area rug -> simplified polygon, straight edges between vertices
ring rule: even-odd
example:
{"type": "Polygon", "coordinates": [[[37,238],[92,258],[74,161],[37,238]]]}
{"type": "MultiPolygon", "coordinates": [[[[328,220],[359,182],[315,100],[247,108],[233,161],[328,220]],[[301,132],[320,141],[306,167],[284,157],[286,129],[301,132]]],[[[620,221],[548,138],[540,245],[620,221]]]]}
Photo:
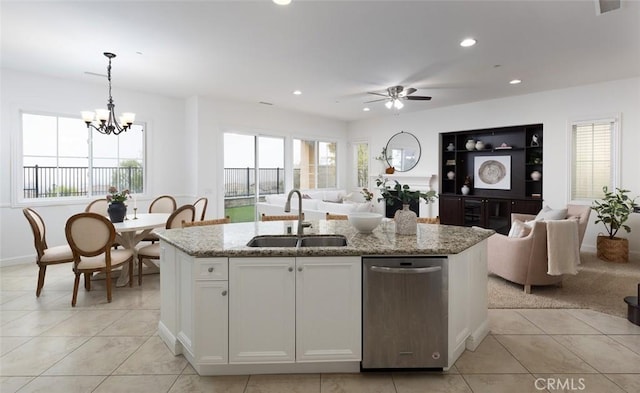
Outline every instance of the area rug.
{"type": "Polygon", "coordinates": [[[489,308],[585,308],[609,314],[627,318],[627,306],[624,302],[624,297],[637,295],[640,278],[640,258],[634,258],[628,263],[623,264],[606,262],[598,259],[594,253],[581,253],[582,262],[578,269],[578,275],[565,277],[562,287],[554,286],[532,286],[532,294],[524,294],[523,286],[512,283],[489,273],[488,288],[488,298],[489,308]]]}

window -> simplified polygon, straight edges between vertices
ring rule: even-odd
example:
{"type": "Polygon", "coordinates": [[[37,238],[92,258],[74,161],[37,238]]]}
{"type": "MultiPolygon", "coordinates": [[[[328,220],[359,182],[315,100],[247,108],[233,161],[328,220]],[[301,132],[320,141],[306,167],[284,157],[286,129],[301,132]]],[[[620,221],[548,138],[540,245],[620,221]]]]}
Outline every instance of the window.
{"type": "Polygon", "coordinates": [[[355,174],[355,178],[353,183],[357,188],[361,188],[368,187],[368,183],[369,155],[369,148],[367,142],[358,142],[353,144],[353,166],[356,170],[354,174],[355,174]]]}
{"type": "Polygon", "coordinates": [[[336,155],[336,142],[293,139],[293,178],[294,188],[308,189],[321,188],[335,188],[337,184],[336,155]]]}
{"type": "Polygon", "coordinates": [[[602,187],[606,186],[610,189],[617,187],[617,173],[618,169],[617,158],[617,143],[618,123],[617,119],[603,119],[594,121],[577,122],[573,123],[571,132],[572,148],[571,200],[591,200],[603,197],[602,187]]]}
{"type": "Polygon", "coordinates": [[[107,193],[109,186],[116,186],[119,190],[128,189],[133,193],[143,193],[144,143],[144,136],[141,125],[133,125],[130,130],[117,136],[101,134],[94,130],[89,131],[83,121],[78,118],[27,113],[22,113],[22,171],[21,175],[22,199],[35,199],[69,197],[104,197],[107,193]]]}

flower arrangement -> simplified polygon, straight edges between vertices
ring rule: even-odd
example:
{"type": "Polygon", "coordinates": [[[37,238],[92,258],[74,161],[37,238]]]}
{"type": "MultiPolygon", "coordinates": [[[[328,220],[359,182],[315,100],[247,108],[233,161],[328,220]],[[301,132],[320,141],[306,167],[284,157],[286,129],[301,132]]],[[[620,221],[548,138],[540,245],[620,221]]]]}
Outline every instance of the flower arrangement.
{"type": "Polygon", "coordinates": [[[110,186],[108,190],[109,193],[111,193],[106,196],[107,201],[110,203],[114,202],[118,203],[122,203],[126,201],[126,200],[130,198],[130,192],[128,189],[118,192],[117,188],[113,186],[110,186]]]}
{"type": "Polygon", "coordinates": [[[413,201],[418,201],[421,197],[428,203],[434,202],[437,197],[436,192],[432,190],[427,192],[416,191],[410,190],[409,185],[402,185],[396,180],[394,180],[395,186],[392,187],[386,184],[388,180],[380,176],[376,180],[376,185],[380,188],[381,196],[377,201],[385,200],[386,204],[392,206],[396,201],[400,201],[403,204],[408,204],[413,201]]]}
{"type": "Polygon", "coordinates": [[[361,193],[366,201],[369,202],[373,199],[373,193],[368,190],[367,188],[363,188],[361,191],[361,193]]]}

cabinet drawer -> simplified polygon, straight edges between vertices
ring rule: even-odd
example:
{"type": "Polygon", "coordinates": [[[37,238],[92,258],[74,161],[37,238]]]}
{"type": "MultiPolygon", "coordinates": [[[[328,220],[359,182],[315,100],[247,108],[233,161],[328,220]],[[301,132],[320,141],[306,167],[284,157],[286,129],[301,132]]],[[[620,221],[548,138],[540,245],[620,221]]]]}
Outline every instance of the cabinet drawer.
{"type": "Polygon", "coordinates": [[[228,280],[228,258],[197,258],[195,266],[195,279],[200,280],[228,280]]]}

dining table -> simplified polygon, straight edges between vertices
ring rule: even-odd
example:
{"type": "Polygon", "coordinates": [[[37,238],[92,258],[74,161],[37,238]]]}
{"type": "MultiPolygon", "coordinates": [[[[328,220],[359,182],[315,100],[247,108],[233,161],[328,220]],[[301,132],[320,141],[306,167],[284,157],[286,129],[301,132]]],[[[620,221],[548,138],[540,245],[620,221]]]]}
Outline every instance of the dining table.
{"type": "MultiPolygon", "coordinates": [[[[170,214],[166,213],[140,213],[142,214],[127,215],[124,221],[117,223],[113,223],[116,233],[116,242],[125,248],[133,250],[134,256],[134,275],[137,271],[137,252],[136,245],[150,233],[153,229],[165,226],[170,214]]],[[[116,287],[122,287],[128,284],[129,278],[129,269],[128,264],[124,264],[121,273],[116,282],[116,287]]],[[[159,270],[158,266],[146,259],[143,263],[148,267],[144,271],[145,274],[157,273],[159,270]]]]}

